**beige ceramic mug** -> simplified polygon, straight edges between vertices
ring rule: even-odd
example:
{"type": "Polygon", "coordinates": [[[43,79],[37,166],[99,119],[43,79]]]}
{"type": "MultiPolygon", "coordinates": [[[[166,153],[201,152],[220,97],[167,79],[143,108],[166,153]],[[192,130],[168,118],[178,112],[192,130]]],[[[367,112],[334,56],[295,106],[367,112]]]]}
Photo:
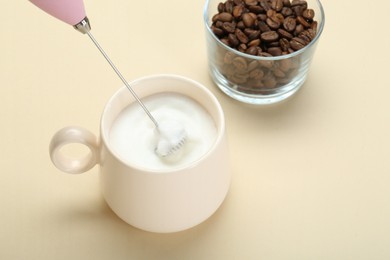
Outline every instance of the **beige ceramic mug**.
{"type": "Polygon", "coordinates": [[[135,80],[131,85],[140,98],[163,92],[174,92],[190,97],[196,101],[211,115],[217,129],[217,138],[209,150],[195,161],[181,167],[158,171],[136,166],[122,160],[113,150],[110,144],[109,135],[111,127],[118,114],[131,103],[135,101],[125,86],[118,90],[111,98],[105,107],[101,118],[99,138],[87,130],[80,127],[65,127],[54,135],[50,144],[50,153],[52,161],[57,168],[68,173],[81,173],[87,171],[97,164],[101,167],[99,173],[103,196],[110,207],[119,217],[131,225],[147,231],[164,233],[184,230],[199,224],[211,216],[219,207],[227,194],[230,184],[230,171],[223,110],[215,97],[207,88],[192,80],[177,75],[155,75],[135,80]],[[75,159],[68,159],[61,150],[63,146],[76,143],[86,145],[90,151],[85,158],[75,159]]]}

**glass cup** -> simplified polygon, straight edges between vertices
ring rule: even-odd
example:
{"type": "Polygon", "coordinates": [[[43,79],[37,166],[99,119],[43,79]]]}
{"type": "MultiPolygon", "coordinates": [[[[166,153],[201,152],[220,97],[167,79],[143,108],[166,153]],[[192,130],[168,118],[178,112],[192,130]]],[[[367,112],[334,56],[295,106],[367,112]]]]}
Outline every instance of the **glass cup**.
{"type": "Polygon", "coordinates": [[[286,99],[298,91],[305,81],[309,71],[310,64],[314,55],[317,44],[323,30],[325,18],[322,3],[318,0],[307,0],[307,8],[313,9],[315,13],[314,19],[317,23],[313,39],[304,47],[291,53],[292,47],[285,55],[266,57],[247,54],[244,49],[238,50],[228,46],[228,42],[224,42],[215,35],[211,28],[213,16],[218,13],[218,5],[225,0],[206,0],[204,8],[204,19],[206,34],[209,69],[210,74],[213,80],[222,91],[229,96],[244,103],[259,105],[263,105],[276,103],[286,99]]]}

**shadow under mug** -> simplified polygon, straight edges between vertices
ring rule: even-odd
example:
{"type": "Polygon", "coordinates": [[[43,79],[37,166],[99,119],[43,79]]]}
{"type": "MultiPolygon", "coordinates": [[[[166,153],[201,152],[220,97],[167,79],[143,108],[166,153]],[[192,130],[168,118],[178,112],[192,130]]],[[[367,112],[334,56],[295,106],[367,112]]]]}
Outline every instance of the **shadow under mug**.
{"type": "Polygon", "coordinates": [[[195,100],[210,114],[214,121],[217,129],[217,136],[215,141],[208,152],[190,164],[166,170],[153,170],[126,162],[110,146],[109,134],[112,125],[119,113],[130,104],[135,101],[125,86],[119,89],[111,98],[106,105],[101,117],[99,138],[84,128],[72,126],[61,129],[53,137],[50,144],[50,154],[52,161],[57,168],[68,173],[81,173],[87,171],[97,164],[101,167],[99,173],[103,196],[110,207],[119,217],[131,225],[143,230],[154,232],[164,233],[181,231],[195,226],[206,220],[219,208],[227,194],[230,184],[230,169],[223,111],[215,96],[204,86],[192,80],[177,75],[156,75],[142,78],[130,83],[133,88],[140,98],[159,93],[173,92],[185,95],[195,100]],[[85,158],[75,159],[68,159],[60,149],[67,144],[82,144],[88,147],[89,153],[85,158]]]}

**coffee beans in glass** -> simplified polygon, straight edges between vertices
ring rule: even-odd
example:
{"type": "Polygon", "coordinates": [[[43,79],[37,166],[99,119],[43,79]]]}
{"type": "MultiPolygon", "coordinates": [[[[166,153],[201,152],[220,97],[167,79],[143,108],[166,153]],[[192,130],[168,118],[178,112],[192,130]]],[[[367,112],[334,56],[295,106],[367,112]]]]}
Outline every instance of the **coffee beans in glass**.
{"type": "Polygon", "coordinates": [[[324,11],[319,0],[206,0],[204,11],[204,19],[206,30],[207,47],[210,73],[214,81],[223,92],[234,99],[251,104],[270,104],[279,102],[295,94],[306,80],[309,69],[316,47],[324,26],[324,11]]]}

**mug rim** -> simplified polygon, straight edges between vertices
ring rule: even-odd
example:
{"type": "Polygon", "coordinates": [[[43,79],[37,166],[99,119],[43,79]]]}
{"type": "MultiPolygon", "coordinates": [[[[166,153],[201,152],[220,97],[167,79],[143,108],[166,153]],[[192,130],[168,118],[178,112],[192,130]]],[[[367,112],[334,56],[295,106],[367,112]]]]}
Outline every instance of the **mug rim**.
{"type": "MultiPolygon", "coordinates": [[[[215,140],[208,150],[197,159],[191,162],[178,166],[167,169],[157,169],[149,168],[139,164],[126,160],[111,147],[109,140],[109,133],[111,126],[107,126],[107,114],[111,108],[113,102],[119,98],[124,93],[129,92],[129,102],[126,107],[136,101],[131,99],[133,98],[125,85],[122,85],[108,100],[103,110],[100,122],[100,139],[104,144],[106,148],[111,154],[114,157],[124,165],[133,169],[142,171],[144,173],[157,174],[169,174],[181,171],[185,169],[192,168],[204,161],[217,147],[222,141],[225,135],[225,119],[223,110],[218,100],[210,90],[200,83],[196,81],[186,77],[174,74],[153,74],[155,75],[144,76],[129,82],[130,85],[149,80],[164,79],[171,79],[185,82],[201,90],[205,93],[216,110],[217,114],[216,118],[213,117],[214,122],[217,129],[217,135],[215,140]]],[[[179,92],[175,92],[171,90],[167,90],[166,92],[162,91],[150,94],[168,93],[170,92],[185,95],[179,92]]],[[[190,95],[186,97],[192,98],[190,95]]]]}

